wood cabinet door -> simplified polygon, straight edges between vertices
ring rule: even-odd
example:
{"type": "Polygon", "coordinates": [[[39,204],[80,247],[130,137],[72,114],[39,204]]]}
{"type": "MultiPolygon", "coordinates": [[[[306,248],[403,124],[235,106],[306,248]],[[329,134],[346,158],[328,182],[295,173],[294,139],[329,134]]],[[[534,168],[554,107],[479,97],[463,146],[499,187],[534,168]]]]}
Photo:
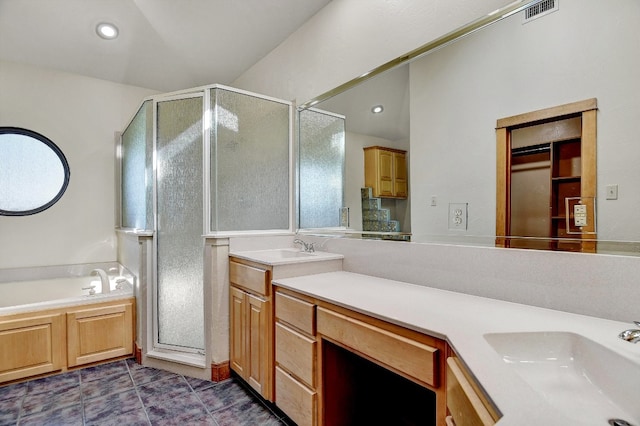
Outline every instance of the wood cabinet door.
{"type": "Polygon", "coordinates": [[[267,310],[270,303],[254,295],[247,294],[246,355],[247,366],[246,379],[250,385],[264,397],[269,399],[268,372],[269,361],[268,340],[270,337],[267,310]]]}
{"type": "Polygon", "coordinates": [[[0,322],[0,383],[32,376],[61,370],[64,365],[64,342],[65,338],[64,323],[64,314],[54,314],[50,315],[40,315],[32,317],[0,322]]]}
{"type": "Polygon", "coordinates": [[[245,377],[245,356],[244,352],[245,342],[245,323],[246,313],[245,292],[235,287],[230,287],[230,360],[231,368],[238,373],[241,377],[245,377]]]}
{"type": "Polygon", "coordinates": [[[122,356],[133,354],[133,303],[127,303],[118,305],[67,312],[67,358],[68,366],[71,367],[122,356]]]}
{"type": "Polygon", "coordinates": [[[406,155],[402,153],[393,153],[394,177],[394,184],[393,195],[397,197],[407,197],[408,195],[407,175],[406,160],[406,155]]]}
{"type": "Polygon", "coordinates": [[[487,408],[482,399],[476,392],[472,384],[463,372],[463,368],[460,363],[456,358],[450,357],[447,360],[447,387],[446,394],[447,406],[456,425],[483,426],[493,426],[499,417],[497,413],[493,413],[487,408]]]}
{"type": "Polygon", "coordinates": [[[379,193],[382,196],[393,196],[394,194],[393,184],[394,176],[393,170],[394,158],[392,152],[379,150],[378,153],[379,193]]]}

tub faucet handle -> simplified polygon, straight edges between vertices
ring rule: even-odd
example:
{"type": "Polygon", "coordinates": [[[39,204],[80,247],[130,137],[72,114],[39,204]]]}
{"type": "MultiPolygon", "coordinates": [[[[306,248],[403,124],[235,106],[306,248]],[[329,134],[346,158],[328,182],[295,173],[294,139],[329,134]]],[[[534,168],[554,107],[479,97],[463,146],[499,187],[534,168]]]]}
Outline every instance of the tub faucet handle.
{"type": "Polygon", "coordinates": [[[639,329],[629,329],[622,332],[618,335],[618,337],[626,341],[633,343],[639,343],[640,341],[640,321],[633,321],[634,323],[639,329]]]}
{"type": "Polygon", "coordinates": [[[117,290],[121,290],[125,287],[123,286],[128,283],[128,280],[125,278],[120,278],[116,280],[116,288],[117,290]]]}
{"type": "Polygon", "coordinates": [[[87,287],[82,287],[83,290],[89,290],[89,295],[95,295],[96,291],[95,290],[96,285],[92,285],[87,287]]]}

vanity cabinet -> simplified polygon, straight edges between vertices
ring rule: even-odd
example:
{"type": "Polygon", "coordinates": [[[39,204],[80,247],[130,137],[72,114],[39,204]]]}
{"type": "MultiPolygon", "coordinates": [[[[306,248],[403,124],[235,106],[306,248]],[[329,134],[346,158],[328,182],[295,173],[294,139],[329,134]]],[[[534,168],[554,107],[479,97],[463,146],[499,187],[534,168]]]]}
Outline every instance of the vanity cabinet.
{"type": "Polygon", "coordinates": [[[493,408],[471,375],[457,357],[449,357],[447,360],[447,387],[446,392],[447,408],[450,413],[446,420],[448,426],[493,426],[499,418],[498,413],[493,408]]]}
{"type": "Polygon", "coordinates": [[[398,412],[402,412],[409,424],[418,423],[444,425],[446,413],[444,363],[448,347],[445,341],[300,294],[292,290],[275,287],[275,330],[276,343],[275,404],[300,426],[309,425],[385,422],[387,415],[398,421],[398,412]],[[372,406],[394,406],[390,413],[382,413],[378,410],[372,410],[372,406]]]}
{"type": "Polygon", "coordinates": [[[315,334],[316,308],[314,304],[281,292],[276,292],[275,299],[275,310],[276,314],[275,331],[276,346],[275,355],[275,404],[300,426],[308,426],[317,425],[318,399],[316,374],[317,356],[317,343],[315,334]]]}
{"type": "Polygon", "coordinates": [[[364,147],[365,179],[365,186],[372,188],[374,197],[379,198],[391,198],[406,199],[408,194],[408,190],[406,160],[406,151],[376,146],[364,147]]]}
{"type": "Polygon", "coordinates": [[[270,280],[271,272],[268,268],[249,262],[243,263],[239,260],[231,260],[229,269],[230,287],[230,367],[265,399],[272,401],[273,330],[271,307],[270,280]]]}

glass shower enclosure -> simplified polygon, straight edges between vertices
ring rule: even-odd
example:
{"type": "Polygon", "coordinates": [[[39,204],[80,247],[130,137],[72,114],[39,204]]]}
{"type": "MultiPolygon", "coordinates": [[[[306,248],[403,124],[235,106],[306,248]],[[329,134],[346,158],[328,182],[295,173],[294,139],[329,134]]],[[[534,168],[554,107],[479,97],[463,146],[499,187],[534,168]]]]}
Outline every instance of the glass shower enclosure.
{"type": "Polygon", "coordinates": [[[313,108],[299,111],[299,127],[298,178],[299,192],[298,219],[299,227],[303,229],[348,227],[348,211],[345,207],[344,193],[345,183],[345,116],[313,108]]]}
{"type": "Polygon", "coordinates": [[[204,286],[213,284],[204,282],[205,254],[205,237],[228,236],[251,233],[291,232],[293,227],[292,210],[292,141],[291,128],[292,104],[288,102],[220,85],[214,85],[175,93],[160,95],[147,99],[122,135],[120,147],[121,175],[121,227],[153,231],[155,277],[151,284],[153,323],[153,351],[190,353],[204,355],[208,349],[204,311],[216,307],[206,306],[204,286]]]}

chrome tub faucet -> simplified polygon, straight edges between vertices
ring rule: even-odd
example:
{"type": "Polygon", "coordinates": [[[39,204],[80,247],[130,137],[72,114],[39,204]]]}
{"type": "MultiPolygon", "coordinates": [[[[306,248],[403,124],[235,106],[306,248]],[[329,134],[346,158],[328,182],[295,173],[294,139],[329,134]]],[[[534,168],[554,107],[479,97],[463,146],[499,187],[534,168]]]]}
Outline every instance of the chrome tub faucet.
{"type": "Polygon", "coordinates": [[[632,343],[636,343],[640,342],[640,325],[640,321],[634,321],[634,323],[639,329],[629,329],[622,332],[617,336],[622,339],[632,343]]]}
{"type": "Polygon", "coordinates": [[[100,269],[94,269],[90,272],[90,276],[99,276],[101,283],[101,293],[105,294],[110,292],[110,281],[107,274],[104,270],[100,269]]]}

